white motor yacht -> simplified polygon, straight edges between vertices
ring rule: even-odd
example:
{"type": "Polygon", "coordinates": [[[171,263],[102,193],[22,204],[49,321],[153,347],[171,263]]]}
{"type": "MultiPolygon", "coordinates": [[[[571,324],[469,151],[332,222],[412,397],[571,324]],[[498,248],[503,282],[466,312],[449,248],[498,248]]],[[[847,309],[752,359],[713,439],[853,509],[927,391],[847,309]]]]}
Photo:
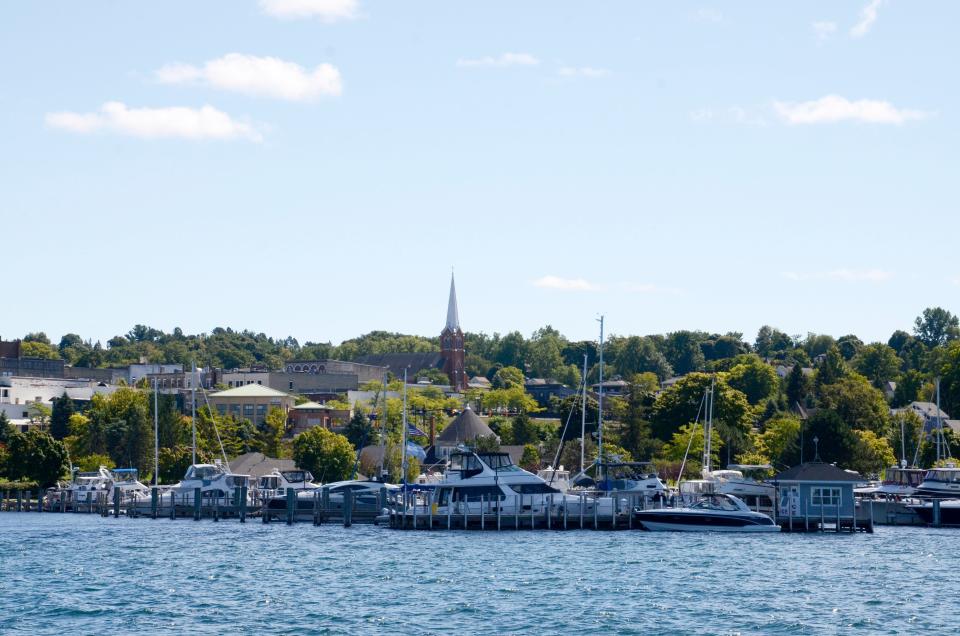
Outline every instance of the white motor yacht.
{"type": "Polygon", "coordinates": [[[282,471],[275,468],[271,473],[261,476],[258,480],[257,489],[263,499],[279,495],[286,495],[287,489],[292,488],[299,491],[314,490],[321,486],[313,482],[313,475],[308,471],[299,469],[282,471]]]}
{"type": "Polygon", "coordinates": [[[885,469],[884,478],[881,483],[862,487],[855,487],[854,494],[859,497],[879,499],[886,499],[890,498],[897,499],[914,496],[921,485],[928,471],[917,468],[903,468],[895,466],[885,469]]]}
{"type": "Polygon", "coordinates": [[[561,464],[558,469],[550,466],[537,472],[537,476],[544,480],[546,483],[564,493],[570,488],[570,472],[564,468],[561,464]]]}
{"type": "MultiPolygon", "coordinates": [[[[165,489],[165,494],[174,493],[178,504],[192,505],[196,488],[200,488],[202,500],[215,501],[216,500],[232,502],[242,487],[249,486],[249,476],[231,473],[219,460],[212,464],[193,464],[188,468],[184,477],[180,482],[165,489]]],[[[248,504],[251,493],[248,492],[248,504]]]]}
{"type": "Polygon", "coordinates": [[[451,453],[443,481],[436,486],[431,500],[435,515],[445,515],[449,512],[454,515],[495,514],[498,510],[503,515],[542,513],[552,504],[556,507],[560,506],[566,498],[577,502],[577,497],[565,497],[558,488],[551,486],[542,478],[514,465],[508,453],[502,452],[477,452],[464,450],[451,453]]]}
{"type": "Polygon", "coordinates": [[[126,503],[135,503],[139,501],[150,500],[151,494],[150,488],[145,485],[138,480],[138,471],[134,468],[120,468],[110,470],[109,473],[111,479],[110,488],[111,492],[109,496],[111,502],[113,496],[112,491],[119,488],[121,495],[121,502],[126,503]]]}
{"type": "Polygon", "coordinates": [[[98,471],[74,472],[70,483],[59,487],[48,496],[48,505],[53,509],[59,506],[62,500],[67,510],[73,510],[75,506],[86,506],[89,498],[90,504],[96,504],[99,500],[108,498],[112,491],[111,487],[113,480],[106,466],[100,466],[98,471]]]}
{"type": "Polygon", "coordinates": [[[944,467],[932,468],[927,471],[922,481],[914,492],[914,496],[922,498],[956,499],[960,497],[960,470],[952,463],[944,467]]]}
{"type": "Polygon", "coordinates": [[[687,507],[638,510],[634,510],[634,518],[644,529],[652,531],[706,531],[729,532],[779,532],[780,529],[768,515],[750,510],[744,502],[735,496],[726,494],[711,494],[705,496],[697,503],[687,507]]]}

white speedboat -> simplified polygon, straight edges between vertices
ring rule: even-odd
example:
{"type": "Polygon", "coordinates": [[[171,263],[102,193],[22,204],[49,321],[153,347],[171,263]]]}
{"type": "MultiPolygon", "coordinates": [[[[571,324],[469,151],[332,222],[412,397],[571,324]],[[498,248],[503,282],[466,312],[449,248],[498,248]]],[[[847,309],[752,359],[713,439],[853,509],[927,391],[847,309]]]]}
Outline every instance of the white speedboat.
{"type": "Polygon", "coordinates": [[[750,510],[744,502],[735,496],[724,494],[705,495],[699,502],[688,507],[639,510],[633,510],[634,518],[644,529],[652,531],[705,531],[728,532],[779,532],[780,529],[768,515],[750,510]]]}

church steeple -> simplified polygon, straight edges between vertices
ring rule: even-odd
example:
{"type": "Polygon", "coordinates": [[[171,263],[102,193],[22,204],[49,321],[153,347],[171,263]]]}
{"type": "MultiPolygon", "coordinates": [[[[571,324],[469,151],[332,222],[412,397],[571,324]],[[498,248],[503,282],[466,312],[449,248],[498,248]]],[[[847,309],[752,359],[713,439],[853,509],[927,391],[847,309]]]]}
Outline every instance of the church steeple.
{"type": "Polygon", "coordinates": [[[459,321],[458,309],[453,272],[451,278],[446,323],[440,337],[441,357],[444,371],[450,380],[451,385],[455,391],[461,391],[466,388],[464,337],[459,321]]]}
{"type": "Polygon", "coordinates": [[[449,297],[446,324],[446,329],[452,331],[456,331],[460,329],[457,300],[453,273],[451,273],[451,277],[449,297]]]}

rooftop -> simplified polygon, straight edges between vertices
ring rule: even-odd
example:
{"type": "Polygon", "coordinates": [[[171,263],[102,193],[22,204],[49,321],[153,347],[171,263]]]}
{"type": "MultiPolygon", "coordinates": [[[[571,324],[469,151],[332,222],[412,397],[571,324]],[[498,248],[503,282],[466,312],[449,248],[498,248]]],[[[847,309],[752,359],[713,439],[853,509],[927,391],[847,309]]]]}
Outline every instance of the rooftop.
{"type": "Polygon", "coordinates": [[[248,384],[243,386],[217,392],[211,394],[211,397],[228,398],[270,398],[274,397],[279,398],[293,398],[289,394],[258,384],[248,384]]]}
{"type": "Polygon", "coordinates": [[[774,481],[820,482],[860,482],[864,479],[857,473],[839,468],[834,465],[820,462],[809,462],[788,469],[774,476],[774,481]]]}

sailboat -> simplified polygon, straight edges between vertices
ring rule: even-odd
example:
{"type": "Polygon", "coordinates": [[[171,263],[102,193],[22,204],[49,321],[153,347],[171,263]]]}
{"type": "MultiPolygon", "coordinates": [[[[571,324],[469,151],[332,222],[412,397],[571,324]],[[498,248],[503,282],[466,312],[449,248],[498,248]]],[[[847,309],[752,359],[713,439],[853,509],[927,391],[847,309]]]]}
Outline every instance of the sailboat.
{"type": "Polygon", "coordinates": [[[773,467],[767,464],[759,465],[730,464],[726,469],[712,470],[712,444],[714,397],[716,389],[714,378],[705,394],[704,447],[702,459],[701,479],[681,482],[680,491],[686,501],[694,501],[705,494],[729,494],[748,501],[759,507],[761,503],[772,507],[775,496],[775,485],[753,479],[745,475],[745,472],[770,471],[773,467]],[[760,501],[764,497],[768,501],[760,501]]]}

